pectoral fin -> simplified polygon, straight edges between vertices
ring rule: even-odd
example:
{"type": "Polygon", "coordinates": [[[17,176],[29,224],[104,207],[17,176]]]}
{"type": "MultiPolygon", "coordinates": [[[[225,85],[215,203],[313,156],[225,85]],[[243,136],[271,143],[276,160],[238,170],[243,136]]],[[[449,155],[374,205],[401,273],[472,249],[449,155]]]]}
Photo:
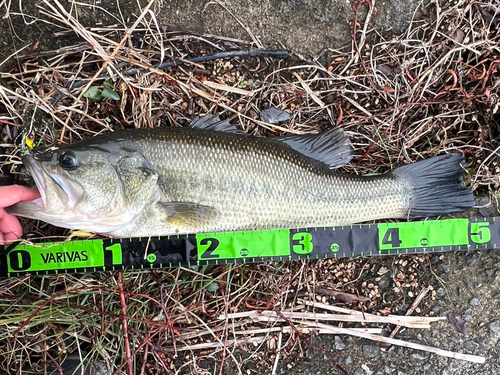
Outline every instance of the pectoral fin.
{"type": "Polygon", "coordinates": [[[195,229],[205,227],[215,223],[219,217],[219,212],[213,207],[187,202],[172,202],[170,203],[159,203],[161,210],[165,215],[163,221],[169,225],[180,228],[189,229],[195,229]]]}

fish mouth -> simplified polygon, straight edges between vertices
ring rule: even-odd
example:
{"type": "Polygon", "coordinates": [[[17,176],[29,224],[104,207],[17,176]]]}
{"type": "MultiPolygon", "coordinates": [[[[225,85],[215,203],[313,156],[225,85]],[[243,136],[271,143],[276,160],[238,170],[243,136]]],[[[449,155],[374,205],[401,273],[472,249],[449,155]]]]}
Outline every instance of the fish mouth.
{"type": "MultiPolygon", "coordinates": [[[[63,212],[74,207],[80,200],[83,194],[80,185],[73,181],[67,176],[56,173],[52,173],[46,170],[41,162],[31,156],[23,156],[21,159],[24,165],[31,175],[34,180],[41,197],[33,201],[20,203],[33,204],[40,209],[52,212],[63,212]]],[[[35,207],[27,208],[32,209],[35,207]]]]}
{"type": "Polygon", "coordinates": [[[35,203],[41,207],[46,207],[47,198],[46,194],[47,190],[43,170],[40,162],[36,161],[33,157],[23,156],[21,159],[23,164],[29,172],[35,182],[37,188],[41,196],[41,197],[31,202],[35,203]]]}

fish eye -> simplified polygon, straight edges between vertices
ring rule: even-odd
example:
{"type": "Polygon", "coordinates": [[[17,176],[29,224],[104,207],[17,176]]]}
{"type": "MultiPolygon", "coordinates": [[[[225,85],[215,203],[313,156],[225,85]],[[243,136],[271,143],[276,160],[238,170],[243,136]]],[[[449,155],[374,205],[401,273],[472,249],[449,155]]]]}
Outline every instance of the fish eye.
{"type": "Polygon", "coordinates": [[[59,164],[65,169],[72,169],[76,167],[77,167],[77,158],[74,152],[72,151],[63,151],[59,156],[59,164]]]}

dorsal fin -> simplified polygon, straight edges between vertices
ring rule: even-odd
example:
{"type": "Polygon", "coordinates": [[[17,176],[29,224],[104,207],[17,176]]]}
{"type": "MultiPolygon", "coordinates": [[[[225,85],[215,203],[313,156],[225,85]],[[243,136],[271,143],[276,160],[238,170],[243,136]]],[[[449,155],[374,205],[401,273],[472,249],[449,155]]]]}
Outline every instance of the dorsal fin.
{"type": "MultiPolygon", "coordinates": [[[[319,134],[291,135],[280,137],[269,138],[275,141],[283,142],[298,152],[324,163],[331,169],[342,167],[352,159],[352,150],[351,143],[344,131],[338,127],[319,134]]],[[[219,115],[215,116],[206,115],[194,118],[190,126],[194,128],[216,131],[249,136],[255,136],[238,129],[227,120],[221,120],[219,115]]]]}
{"type": "Polygon", "coordinates": [[[194,128],[231,133],[235,134],[246,135],[248,136],[249,134],[243,131],[238,129],[227,120],[221,120],[219,115],[215,116],[205,115],[201,117],[196,116],[193,120],[190,126],[194,128]]]}
{"type": "Polygon", "coordinates": [[[274,137],[273,139],[285,143],[297,151],[303,154],[326,164],[331,169],[342,167],[348,163],[352,158],[352,149],[350,140],[342,129],[334,128],[319,134],[296,135],[292,135],[281,137],[274,137]]]}

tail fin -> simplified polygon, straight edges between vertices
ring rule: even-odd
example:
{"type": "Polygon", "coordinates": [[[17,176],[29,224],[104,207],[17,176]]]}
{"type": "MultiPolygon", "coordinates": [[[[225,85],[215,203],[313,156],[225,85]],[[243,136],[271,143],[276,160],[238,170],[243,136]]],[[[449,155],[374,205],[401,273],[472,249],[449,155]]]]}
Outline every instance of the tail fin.
{"type": "Polygon", "coordinates": [[[399,179],[407,180],[413,188],[413,192],[410,201],[410,206],[408,218],[414,218],[435,216],[463,210],[473,207],[475,202],[473,194],[461,183],[464,171],[464,157],[460,154],[447,154],[440,156],[431,158],[398,168],[391,173],[399,179]]]}

